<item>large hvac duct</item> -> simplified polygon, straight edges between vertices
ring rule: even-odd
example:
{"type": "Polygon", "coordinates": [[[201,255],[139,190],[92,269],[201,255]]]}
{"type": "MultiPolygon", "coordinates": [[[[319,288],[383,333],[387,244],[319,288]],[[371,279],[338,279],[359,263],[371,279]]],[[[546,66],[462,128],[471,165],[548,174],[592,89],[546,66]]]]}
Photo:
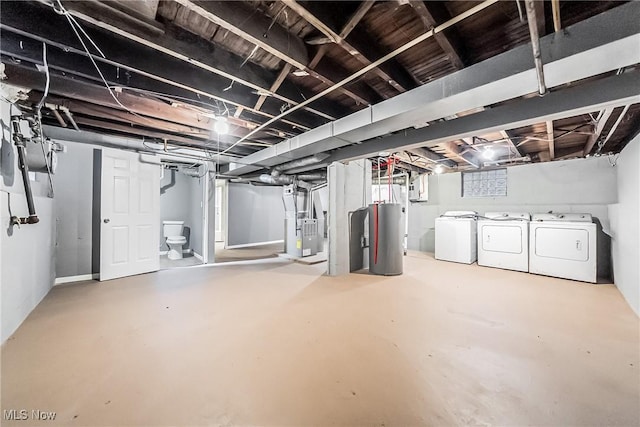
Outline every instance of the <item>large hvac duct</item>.
{"type": "Polygon", "coordinates": [[[292,184],[294,180],[293,176],[282,175],[278,176],[274,176],[266,174],[263,174],[258,177],[258,181],[265,183],[273,185],[287,185],[292,184]]]}
{"type": "Polygon", "coordinates": [[[401,229],[401,204],[375,204],[369,205],[369,268],[369,273],[380,275],[400,275],[403,271],[403,249],[401,229]]]}
{"type": "Polygon", "coordinates": [[[281,164],[275,167],[274,170],[275,174],[292,169],[312,165],[319,163],[330,156],[328,153],[319,153],[314,155],[300,159],[281,164]]]}

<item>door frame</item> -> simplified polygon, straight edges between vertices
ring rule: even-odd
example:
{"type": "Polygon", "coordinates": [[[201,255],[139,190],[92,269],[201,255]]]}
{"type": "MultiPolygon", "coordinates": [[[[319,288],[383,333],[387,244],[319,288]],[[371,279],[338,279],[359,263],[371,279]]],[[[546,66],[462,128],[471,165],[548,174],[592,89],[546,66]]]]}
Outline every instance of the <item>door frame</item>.
{"type": "MultiPolygon", "coordinates": [[[[202,264],[209,264],[214,262],[211,256],[215,256],[215,248],[211,249],[209,243],[209,237],[212,233],[215,239],[215,231],[211,233],[209,229],[210,218],[209,206],[208,206],[210,186],[211,176],[211,172],[215,173],[215,163],[210,161],[191,158],[187,159],[181,156],[175,156],[168,154],[163,154],[159,156],[159,162],[166,161],[194,164],[197,164],[206,169],[201,179],[204,179],[201,192],[202,244],[201,250],[202,260],[202,264]]],[[[213,196],[214,209],[216,203],[214,190],[213,196]]]]}

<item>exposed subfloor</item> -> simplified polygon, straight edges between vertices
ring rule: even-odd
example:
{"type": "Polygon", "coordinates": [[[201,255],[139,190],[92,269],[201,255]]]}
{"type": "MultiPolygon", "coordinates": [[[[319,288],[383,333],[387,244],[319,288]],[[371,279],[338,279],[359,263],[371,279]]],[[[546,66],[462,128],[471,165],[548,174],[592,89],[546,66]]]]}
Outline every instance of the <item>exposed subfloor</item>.
{"type": "Polygon", "coordinates": [[[402,426],[431,425],[636,425],[640,424],[639,321],[613,285],[594,285],[494,269],[435,261],[430,255],[411,254],[405,258],[405,275],[390,277],[354,274],[338,278],[323,276],[326,264],[302,265],[275,258],[259,264],[177,269],[100,283],[95,282],[55,287],[2,348],[2,409],[34,409],[57,412],[56,420],[41,425],[341,425],[402,426]]]}

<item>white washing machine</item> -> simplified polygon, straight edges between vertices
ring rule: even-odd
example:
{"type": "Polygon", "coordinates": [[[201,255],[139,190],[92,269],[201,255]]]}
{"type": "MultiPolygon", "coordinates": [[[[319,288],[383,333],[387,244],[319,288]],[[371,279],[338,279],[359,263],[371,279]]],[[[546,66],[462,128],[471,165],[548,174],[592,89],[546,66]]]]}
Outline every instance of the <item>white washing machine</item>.
{"type": "Polygon", "coordinates": [[[470,264],[476,261],[477,257],[477,240],[476,236],[477,230],[477,213],[472,211],[449,211],[435,219],[435,259],[470,264]]]}
{"type": "Polygon", "coordinates": [[[597,228],[590,214],[534,214],[530,223],[530,250],[529,271],[532,273],[587,282],[596,283],[597,279],[597,228]]]}
{"type": "Polygon", "coordinates": [[[529,272],[529,225],[530,215],[526,213],[496,212],[487,212],[483,217],[479,218],[478,223],[477,243],[478,249],[478,265],[525,272],[529,272]]]}

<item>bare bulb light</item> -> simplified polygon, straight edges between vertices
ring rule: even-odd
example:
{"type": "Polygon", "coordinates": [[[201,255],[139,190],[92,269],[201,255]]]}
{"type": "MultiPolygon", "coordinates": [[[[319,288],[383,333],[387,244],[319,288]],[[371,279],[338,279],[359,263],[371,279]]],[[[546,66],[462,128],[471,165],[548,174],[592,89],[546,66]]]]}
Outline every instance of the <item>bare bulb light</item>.
{"type": "Polygon", "coordinates": [[[493,149],[489,147],[486,147],[482,154],[483,158],[487,160],[492,160],[494,157],[495,153],[493,149]]]}
{"type": "Polygon", "coordinates": [[[216,117],[214,127],[214,131],[219,135],[226,135],[229,131],[229,126],[225,117],[216,117]]]}
{"type": "Polygon", "coordinates": [[[444,167],[441,165],[437,165],[434,170],[434,171],[436,174],[440,174],[444,172],[444,167]]]}

